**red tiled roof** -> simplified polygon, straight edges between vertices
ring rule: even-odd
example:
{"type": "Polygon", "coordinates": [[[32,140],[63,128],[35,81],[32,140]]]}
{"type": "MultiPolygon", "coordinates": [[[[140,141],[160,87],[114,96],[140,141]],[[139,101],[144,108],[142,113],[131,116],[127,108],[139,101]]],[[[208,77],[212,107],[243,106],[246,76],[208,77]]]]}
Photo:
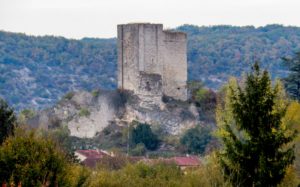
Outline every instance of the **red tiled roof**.
{"type": "Polygon", "coordinates": [[[93,158],[97,159],[98,158],[103,158],[101,157],[105,156],[109,155],[101,151],[97,150],[77,150],[76,152],[88,158],[93,158]]]}
{"type": "Polygon", "coordinates": [[[188,157],[174,157],[172,158],[178,166],[199,166],[201,162],[200,161],[198,157],[194,156],[190,156],[188,157]]]}
{"type": "Polygon", "coordinates": [[[109,155],[103,151],[99,150],[78,150],[76,151],[79,155],[80,154],[86,157],[87,158],[83,160],[82,163],[83,164],[86,166],[93,168],[96,167],[97,162],[102,158],[105,156],[111,156],[109,155]]]}

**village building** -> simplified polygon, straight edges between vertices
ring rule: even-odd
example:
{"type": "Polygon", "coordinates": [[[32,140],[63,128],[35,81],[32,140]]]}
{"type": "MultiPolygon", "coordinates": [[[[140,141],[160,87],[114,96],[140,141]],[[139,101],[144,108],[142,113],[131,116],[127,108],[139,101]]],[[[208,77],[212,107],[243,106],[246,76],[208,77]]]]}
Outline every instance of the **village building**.
{"type": "MultiPolygon", "coordinates": [[[[159,158],[153,159],[142,156],[131,156],[127,157],[129,163],[135,163],[140,162],[151,165],[154,164],[160,163],[160,162],[168,164],[174,164],[179,167],[180,167],[181,170],[191,169],[196,168],[201,166],[201,162],[198,156],[190,155],[186,155],[188,156],[181,156],[166,158],[159,158]]],[[[75,156],[79,159],[82,164],[86,166],[91,168],[95,168],[98,162],[99,162],[105,157],[115,157],[115,155],[104,150],[94,150],[88,149],[90,150],[79,150],[75,151],[75,156]]]]}
{"type": "Polygon", "coordinates": [[[97,164],[97,162],[101,159],[106,156],[114,156],[106,151],[102,150],[77,150],[76,152],[75,150],[75,155],[79,160],[82,164],[88,167],[95,168],[97,164]]]}
{"type": "Polygon", "coordinates": [[[183,170],[194,168],[196,168],[200,166],[201,166],[201,162],[199,158],[200,157],[194,156],[184,156],[180,157],[175,157],[171,158],[175,163],[178,166],[183,170]]]}

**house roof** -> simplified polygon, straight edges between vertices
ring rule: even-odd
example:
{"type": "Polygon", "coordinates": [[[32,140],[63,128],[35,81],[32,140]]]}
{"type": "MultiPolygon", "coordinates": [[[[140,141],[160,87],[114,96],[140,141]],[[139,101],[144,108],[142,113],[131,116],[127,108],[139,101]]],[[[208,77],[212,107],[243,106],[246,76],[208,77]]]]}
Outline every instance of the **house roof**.
{"type": "Polygon", "coordinates": [[[88,159],[88,158],[91,159],[98,159],[103,157],[104,156],[108,156],[108,154],[100,150],[78,150],[76,151],[79,155],[80,154],[84,156],[88,159]]]}
{"type": "Polygon", "coordinates": [[[172,160],[174,160],[175,163],[179,166],[199,166],[201,163],[198,157],[194,156],[190,156],[186,157],[173,157],[172,160]]]}
{"type": "Polygon", "coordinates": [[[76,153],[83,155],[85,157],[87,157],[82,161],[82,165],[83,163],[84,165],[92,168],[96,167],[97,162],[102,158],[105,156],[110,156],[109,154],[104,151],[100,150],[77,150],[76,153]]]}

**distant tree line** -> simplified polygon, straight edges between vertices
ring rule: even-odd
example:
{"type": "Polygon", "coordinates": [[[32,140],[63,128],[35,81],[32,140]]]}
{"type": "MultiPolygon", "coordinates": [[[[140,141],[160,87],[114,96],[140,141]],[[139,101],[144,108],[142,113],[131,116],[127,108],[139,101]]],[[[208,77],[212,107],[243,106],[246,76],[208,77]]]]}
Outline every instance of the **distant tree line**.
{"type": "MultiPolygon", "coordinates": [[[[116,88],[117,51],[116,38],[108,39],[86,38],[79,40],[73,40],[60,37],[47,36],[43,37],[37,37],[0,31],[0,62],[1,66],[0,71],[0,95],[16,108],[17,111],[26,108],[40,108],[56,102],[61,97],[68,92],[77,89],[92,90],[97,88],[112,89],[116,88]]],[[[215,90],[224,84],[229,76],[239,77],[241,73],[250,70],[251,65],[254,60],[260,60],[262,68],[267,68],[273,77],[286,77],[288,68],[282,65],[281,57],[292,57],[294,53],[300,50],[300,28],[296,27],[286,27],[279,25],[271,25],[256,28],[251,26],[242,27],[228,26],[223,26],[201,27],[190,25],[184,25],[175,29],[188,33],[188,80],[201,80],[206,86],[215,90]]]]}

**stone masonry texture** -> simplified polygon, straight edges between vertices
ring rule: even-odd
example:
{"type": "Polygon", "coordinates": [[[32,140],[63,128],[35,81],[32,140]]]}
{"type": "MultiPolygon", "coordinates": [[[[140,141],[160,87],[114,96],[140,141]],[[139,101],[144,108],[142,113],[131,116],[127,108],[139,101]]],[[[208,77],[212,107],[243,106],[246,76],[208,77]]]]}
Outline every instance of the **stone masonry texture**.
{"type": "Polygon", "coordinates": [[[162,24],[138,23],[118,25],[118,88],[133,91],[136,95],[158,96],[166,95],[182,101],[187,100],[187,39],[186,33],[170,31],[165,31],[162,24]]]}

